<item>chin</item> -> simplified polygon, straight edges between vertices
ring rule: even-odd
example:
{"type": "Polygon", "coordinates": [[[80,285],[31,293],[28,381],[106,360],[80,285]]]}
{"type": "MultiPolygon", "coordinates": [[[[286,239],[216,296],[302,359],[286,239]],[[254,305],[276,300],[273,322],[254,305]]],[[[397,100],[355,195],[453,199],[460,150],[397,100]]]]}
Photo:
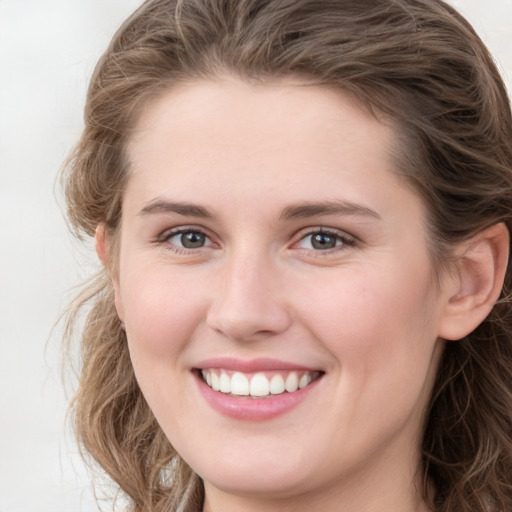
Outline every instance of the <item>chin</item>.
{"type": "Polygon", "coordinates": [[[261,496],[266,498],[279,499],[289,498],[305,492],[306,488],[306,483],[311,481],[307,475],[300,474],[297,467],[278,467],[268,468],[264,471],[258,468],[251,469],[246,467],[242,468],[237,466],[231,467],[223,467],[221,471],[206,472],[202,477],[206,485],[210,485],[227,493],[235,495],[252,496],[256,497],[261,496]]]}

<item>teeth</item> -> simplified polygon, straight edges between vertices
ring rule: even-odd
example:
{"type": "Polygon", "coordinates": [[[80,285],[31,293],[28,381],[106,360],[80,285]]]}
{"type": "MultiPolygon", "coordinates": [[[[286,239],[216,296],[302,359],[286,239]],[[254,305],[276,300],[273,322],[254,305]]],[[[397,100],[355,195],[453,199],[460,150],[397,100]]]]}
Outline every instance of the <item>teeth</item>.
{"type": "Polygon", "coordinates": [[[311,376],[307,374],[305,374],[300,378],[298,386],[300,390],[301,389],[307,386],[311,381],[311,376]]]}
{"type": "Polygon", "coordinates": [[[220,380],[216,373],[211,373],[211,386],[213,390],[218,391],[220,390],[220,380]]]}
{"type": "Polygon", "coordinates": [[[224,370],[213,370],[205,369],[201,371],[204,382],[210,387],[216,391],[237,396],[242,396],[263,397],[271,395],[278,395],[285,392],[292,393],[307,386],[319,376],[319,372],[299,372],[294,371],[287,373],[286,377],[276,372],[270,379],[263,373],[257,373],[252,375],[252,377],[240,372],[236,372],[232,374],[224,370]]]}
{"type": "Polygon", "coordinates": [[[249,385],[249,381],[247,377],[243,374],[237,371],[231,378],[231,393],[237,395],[242,396],[246,396],[250,394],[249,385]]]}
{"type": "Polygon", "coordinates": [[[282,376],[278,374],[276,374],[271,378],[269,389],[270,387],[270,393],[274,395],[283,393],[285,390],[285,385],[284,380],[282,376]]]}
{"type": "Polygon", "coordinates": [[[298,377],[296,372],[291,372],[286,379],[285,386],[286,391],[291,392],[295,392],[298,388],[298,377]]]}
{"type": "Polygon", "coordinates": [[[231,380],[229,376],[225,373],[221,373],[220,380],[220,391],[224,393],[231,393],[231,380]]]}
{"type": "Polygon", "coordinates": [[[270,392],[268,379],[262,374],[257,374],[252,377],[250,384],[250,396],[267,396],[270,392]]]}

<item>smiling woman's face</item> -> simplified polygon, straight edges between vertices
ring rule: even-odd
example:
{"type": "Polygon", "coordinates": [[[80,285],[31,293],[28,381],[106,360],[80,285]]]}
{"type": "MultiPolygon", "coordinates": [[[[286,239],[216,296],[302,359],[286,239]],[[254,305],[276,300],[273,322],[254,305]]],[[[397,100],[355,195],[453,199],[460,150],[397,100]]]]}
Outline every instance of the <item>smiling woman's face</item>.
{"type": "Polygon", "coordinates": [[[274,499],[321,497],[324,507],[339,493],[352,501],[362,497],[381,505],[394,502],[397,492],[411,500],[411,482],[418,463],[422,419],[441,351],[438,333],[445,297],[437,288],[428,254],[424,212],[419,198],[395,178],[390,151],[394,133],[339,93],[316,87],[287,84],[251,85],[228,79],[194,83],[172,90],[147,107],[128,148],[131,174],[124,197],[116,294],[117,309],[125,324],[133,366],[142,391],[172,445],[204,480],[209,504],[221,503],[228,495],[274,499]]]}

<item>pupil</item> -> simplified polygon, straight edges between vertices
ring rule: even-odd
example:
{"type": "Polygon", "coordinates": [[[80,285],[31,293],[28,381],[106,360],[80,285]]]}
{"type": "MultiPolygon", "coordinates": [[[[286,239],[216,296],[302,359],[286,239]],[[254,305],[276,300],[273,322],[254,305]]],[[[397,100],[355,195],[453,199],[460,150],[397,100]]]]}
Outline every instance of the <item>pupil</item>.
{"type": "Polygon", "coordinates": [[[332,235],[317,233],[312,238],[312,246],[316,249],[324,250],[336,247],[336,239],[332,235]]]}
{"type": "Polygon", "coordinates": [[[203,234],[195,232],[188,232],[181,235],[181,242],[184,248],[190,248],[188,249],[203,247],[205,242],[205,237],[203,234]]]}

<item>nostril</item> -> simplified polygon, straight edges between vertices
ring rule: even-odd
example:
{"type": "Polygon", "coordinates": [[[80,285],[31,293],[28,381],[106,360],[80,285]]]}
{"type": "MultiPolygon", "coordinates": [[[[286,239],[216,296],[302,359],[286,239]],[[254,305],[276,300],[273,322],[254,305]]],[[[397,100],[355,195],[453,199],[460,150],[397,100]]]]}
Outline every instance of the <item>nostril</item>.
{"type": "Polygon", "coordinates": [[[268,251],[254,251],[254,243],[244,243],[233,248],[218,275],[218,285],[207,315],[207,323],[209,327],[231,339],[243,341],[255,338],[267,337],[284,332],[290,326],[290,316],[287,310],[287,300],[280,291],[280,282],[276,267],[270,259],[268,251]]]}
{"type": "Polygon", "coordinates": [[[247,341],[258,338],[267,338],[282,333],[288,329],[290,325],[290,317],[285,309],[276,304],[271,308],[269,303],[262,306],[255,303],[242,309],[237,305],[233,305],[225,302],[212,308],[207,317],[207,325],[213,330],[230,339],[238,341],[247,341]]]}

